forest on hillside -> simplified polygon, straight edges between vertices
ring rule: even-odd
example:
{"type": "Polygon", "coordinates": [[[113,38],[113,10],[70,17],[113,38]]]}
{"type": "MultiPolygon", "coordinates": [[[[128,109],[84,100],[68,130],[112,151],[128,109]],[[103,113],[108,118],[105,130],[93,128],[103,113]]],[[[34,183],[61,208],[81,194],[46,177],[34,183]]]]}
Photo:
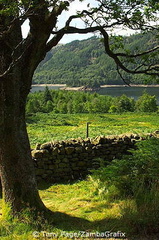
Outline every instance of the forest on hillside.
{"type": "MultiPolygon", "coordinates": [[[[53,49],[47,54],[45,58],[39,65],[34,75],[33,82],[35,84],[45,83],[50,84],[61,84],[65,83],[69,86],[78,86],[99,87],[100,85],[109,84],[119,85],[123,84],[123,81],[116,70],[116,66],[113,60],[105,54],[102,39],[94,36],[88,39],[80,41],[76,40],[70,43],[63,45],[59,45],[53,49]]],[[[128,52],[134,53],[141,50],[142,51],[147,49],[154,44],[153,32],[149,32],[145,34],[135,34],[128,37],[116,36],[111,39],[112,43],[116,40],[117,42],[111,46],[117,50],[123,51],[123,47],[130,50],[125,50],[128,52]]],[[[151,77],[147,77],[142,75],[131,75],[126,73],[122,73],[123,76],[127,83],[141,84],[156,83],[156,80],[151,77]]],[[[134,62],[127,59],[127,65],[130,69],[134,67],[134,62]]]]}

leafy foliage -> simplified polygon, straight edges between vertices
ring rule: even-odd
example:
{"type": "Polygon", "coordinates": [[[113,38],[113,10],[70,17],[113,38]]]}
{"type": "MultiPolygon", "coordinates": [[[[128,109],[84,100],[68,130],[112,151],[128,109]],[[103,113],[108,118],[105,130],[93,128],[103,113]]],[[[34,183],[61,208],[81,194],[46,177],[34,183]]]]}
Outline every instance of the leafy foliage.
{"type": "Polygon", "coordinates": [[[133,195],[133,197],[140,188],[145,189],[151,189],[152,185],[158,184],[158,179],[159,175],[158,171],[159,167],[158,154],[159,156],[159,147],[158,149],[159,139],[154,138],[144,141],[137,143],[137,150],[130,150],[131,155],[126,155],[120,160],[113,160],[112,163],[105,168],[95,171],[95,177],[100,179],[102,185],[110,186],[111,185],[115,185],[118,190],[119,190],[121,195],[128,196],[133,195]]]}
{"type": "Polygon", "coordinates": [[[143,94],[136,102],[133,98],[130,98],[125,95],[118,97],[113,97],[105,95],[100,95],[96,93],[82,92],[75,91],[55,90],[49,90],[47,86],[43,92],[36,92],[29,95],[26,107],[26,112],[27,114],[39,112],[45,112],[64,113],[62,114],[69,113],[108,113],[113,113],[132,112],[136,110],[140,112],[157,112],[157,101],[155,96],[152,96],[145,92],[143,94]]]}
{"type": "Polygon", "coordinates": [[[158,190],[159,186],[159,171],[158,173],[159,165],[158,157],[159,155],[159,139],[154,138],[150,138],[137,144],[137,150],[131,150],[131,155],[124,156],[121,160],[114,160],[107,166],[95,171],[91,177],[91,182],[96,183],[96,191],[98,195],[103,189],[102,194],[104,198],[125,199],[125,202],[121,208],[121,212],[122,218],[127,225],[136,233],[145,233],[149,235],[158,232],[158,228],[159,220],[158,222],[159,206],[159,194],[158,190]]]}
{"type": "Polygon", "coordinates": [[[110,113],[117,112],[115,113],[128,112],[133,112],[134,110],[134,108],[135,102],[133,98],[130,98],[123,94],[122,96],[118,97],[115,98],[114,104],[111,105],[109,111],[110,113]]]}
{"type": "Polygon", "coordinates": [[[142,96],[140,96],[136,103],[136,110],[142,112],[153,112],[157,111],[156,97],[154,96],[149,95],[148,93],[144,92],[142,96]]]}

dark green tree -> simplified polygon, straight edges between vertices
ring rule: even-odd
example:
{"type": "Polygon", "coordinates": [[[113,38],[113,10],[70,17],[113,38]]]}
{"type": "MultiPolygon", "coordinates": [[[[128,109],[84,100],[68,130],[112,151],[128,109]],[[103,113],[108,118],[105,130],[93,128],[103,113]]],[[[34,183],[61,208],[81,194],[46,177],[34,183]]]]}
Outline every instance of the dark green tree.
{"type": "Polygon", "coordinates": [[[49,100],[48,102],[47,100],[46,106],[45,110],[46,108],[46,112],[50,112],[53,111],[54,107],[53,102],[49,100]]]}
{"type": "Polygon", "coordinates": [[[49,89],[48,86],[46,86],[44,92],[44,103],[45,105],[48,101],[52,101],[52,97],[49,89]]]}

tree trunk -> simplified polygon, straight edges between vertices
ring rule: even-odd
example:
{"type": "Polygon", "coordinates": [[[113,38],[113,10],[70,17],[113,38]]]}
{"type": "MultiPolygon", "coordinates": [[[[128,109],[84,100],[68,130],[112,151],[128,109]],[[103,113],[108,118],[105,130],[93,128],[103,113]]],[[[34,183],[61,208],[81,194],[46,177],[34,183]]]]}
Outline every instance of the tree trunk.
{"type": "MultiPolygon", "coordinates": [[[[33,73],[41,60],[45,57],[46,51],[46,44],[49,38],[51,29],[56,25],[57,15],[64,9],[63,4],[59,11],[55,12],[55,17],[53,10],[53,15],[49,15],[49,12],[44,4],[43,9],[39,8],[35,9],[36,14],[30,17],[30,32],[25,40],[22,37],[21,26],[21,22],[20,20],[6,14],[0,16],[0,96],[0,173],[3,197],[6,203],[10,204],[13,214],[17,214],[21,210],[27,208],[34,208],[39,212],[47,210],[40,198],[38,192],[35,178],[33,161],[32,160],[29,141],[26,129],[25,116],[25,111],[26,99],[31,87],[33,73]],[[47,14],[50,16],[47,19],[47,14]]],[[[0,11],[4,6],[4,10],[6,5],[0,4],[0,11]]]]}
{"type": "MultiPolygon", "coordinates": [[[[35,208],[35,210],[41,211],[46,209],[39,196],[35,178],[33,161],[31,155],[29,140],[26,129],[25,116],[25,109],[26,99],[31,86],[32,75],[30,72],[30,66],[26,64],[26,60],[22,61],[19,61],[12,69],[9,73],[0,78],[0,172],[2,187],[2,192],[5,203],[9,203],[14,215],[22,209],[29,207],[35,208]]],[[[0,74],[3,74],[13,60],[11,58],[13,49],[21,39],[21,33],[16,30],[13,35],[12,44],[14,45],[10,45],[9,39],[5,39],[5,41],[0,41],[0,74]]],[[[16,55],[19,56],[20,52],[15,52],[16,55]]]]}
{"type": "Polygon", "coordinates": [[[12,209],[13,213],[17,213],[23,208],[28,207],[32,207],[40,211],[45,209],[44,205],[40,199],[37,188],[34,171],[34,167],[31,155],[29,142],[27,133],[26,129],[25,118],[25,105],[27,93],[26,95],[22,90],[22,79],[18,78],[22,74],[17,73],[6,78],[0,81],[0,170],[2,186],[3,193],[3,197],[6,203],[9,203],[12,209]]]}

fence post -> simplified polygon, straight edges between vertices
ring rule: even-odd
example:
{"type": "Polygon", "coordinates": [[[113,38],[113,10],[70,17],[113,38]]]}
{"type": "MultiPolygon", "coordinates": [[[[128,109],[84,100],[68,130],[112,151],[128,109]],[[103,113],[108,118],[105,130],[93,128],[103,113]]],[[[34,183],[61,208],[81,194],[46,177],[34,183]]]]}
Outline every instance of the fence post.
{"type": "Polygon", "coordinates": [[[86,125],[86,138],[90,137],[89,136],[89,124],[91,123],[87,122],[86,125]]]}

